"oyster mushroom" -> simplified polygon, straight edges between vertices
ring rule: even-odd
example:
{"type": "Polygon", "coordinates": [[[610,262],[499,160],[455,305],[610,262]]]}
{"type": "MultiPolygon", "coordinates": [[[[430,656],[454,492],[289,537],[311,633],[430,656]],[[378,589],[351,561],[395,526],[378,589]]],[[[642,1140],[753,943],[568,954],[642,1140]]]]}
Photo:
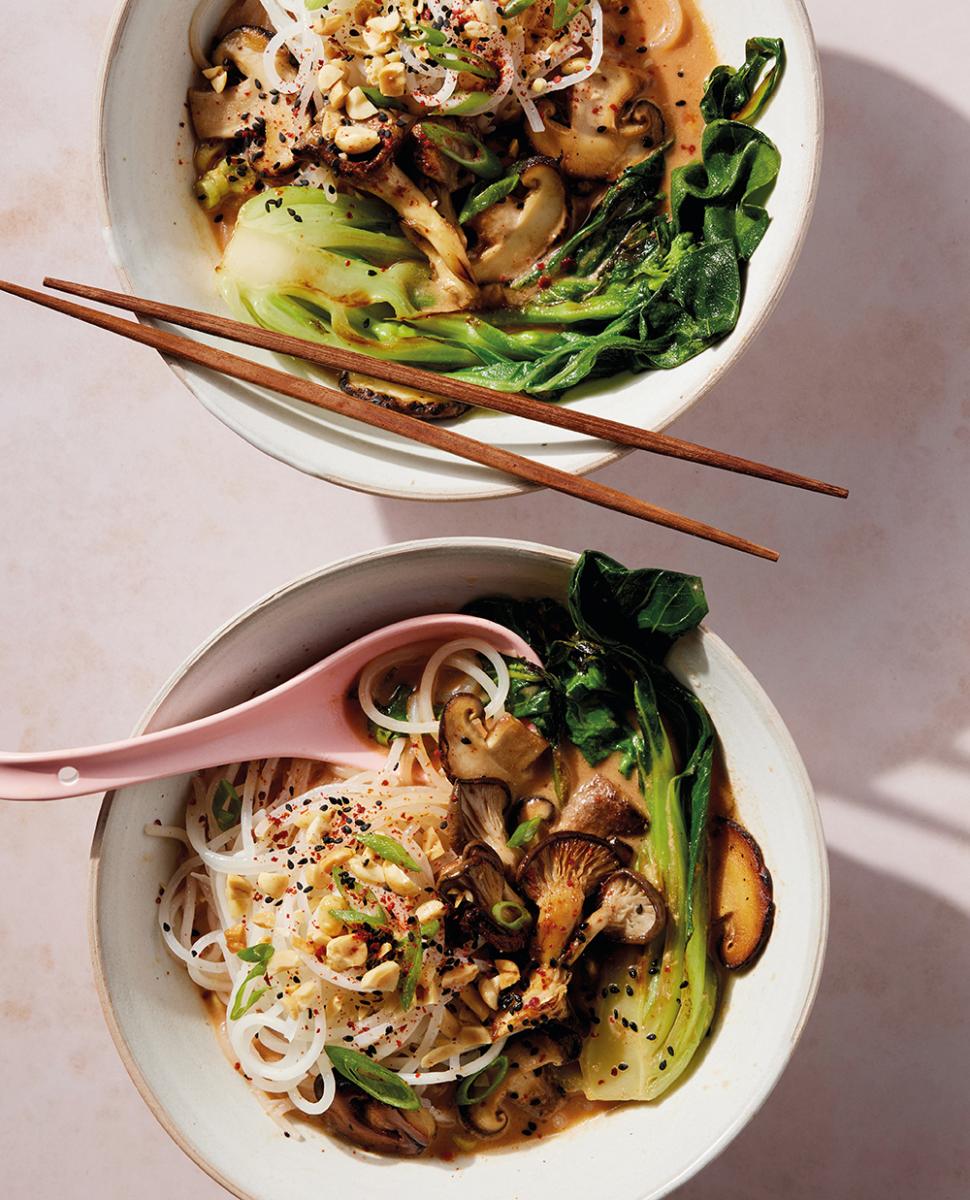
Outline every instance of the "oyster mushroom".
{"type": "Polygon", "coordinates": [[[509,1108],[515,1106],[538,1118],[548,1117],[559,1108],[565,1097],[564,1090],[551,1074],[551,1069],[561,1066],[576,1057],[572,1045],[544,1033],[526,1035],[506,1045],[505,1054],[509,1061],[509,1068],[503,1080],[493,1092],[480,1102],[459,1108],[459,1116],[466,1129],[482,1138],[497,1137],[507,1129],[510,1119],[509,1108]]]}
{"type": "Polygon", "coordinates": [[[499,718],[486,729],[483,703],[468,692],[451,697],[444,707],[439,725],[439,749],[443,767],[450,780],[496,779],[508,784],[515,795],[520,792],[531,768],[549,746],[545,739],[509,713],[499,718]]]}
{"type": "Polygon", "coordinates": [[[531,951],[536,963],[524,992],[510,993],[504,1010],[492,1022],[492,1036],[496,1038],[550,1021],[564,1019],[568,1012],[568,991],[571,975],[562,962],[566,948],[579,922],[585,902],[601,880],[622,866],[620,858],[607,841],[589,834],[563,831],[551,835],[532,850],[520,864],[517,880],[522,890],[538,907],[539,911],[531,951]]]}
{"type": "Polygon", "coordinates": [[[465,846],[461,858],[442,872],[438,880],[438,893],[448,904],[452,916],[467,939],[482,937],[503,954],[523,949],[527,941],[533,923],[525,903],[506,878],[501,859],[488,844],[474,840],[465,846]]]}
{"type": "Polygon", "coordinates": [[[520,864],[517,880],[524,894],[535,903],[539,910],[532,948],[534,957],[539,966],[556,966],[579,920],[587,898],[602,880],[622,866],[619,857],[606,841],[590,834],[565,831],[552,834],[531,851],[520,864]]]}
{"type": "Polygon", "coordinates": [[[329,1130],[361,1148],[381,1154],[410,1157],[419,1156],[427,1150],[436,1133],[436,1121],[426,1109],[402,1110],[373,1099],[354,1086],[341,1083],[338,1087],[333,1102],[323,1118],[329,1130]]]}
{"type": "Polygon", "coordinates": [[[644,833],[647,823],[643,815],[631,800],[602,775],[595,774],[572,793],[562,811],[556,826],[557,830],[569,830],[595,834],[604,838],[640,836],[644,833]]]}
{"type": "Polygon", "coordinates": [[[478,237],[471,258],[472,270],[478,284],[511,282],[536,264],[562,234],[568,222],[567,195],[554,159],[538,157],[530,160],[521,171],[515,191],[500,202],[490,206],[468,223],[478,237]]]}
{"type": "Polygon", "coordinates": [[[531,143],[540,154],[560,158],[562,170],[568,175],[580,178],[606,180],[616,179],[627,167],[647,157],[666,140],[666,128],[661,110],[643,94],[645,79],[637,72],[611,64],[609,71],[600,70],[570,89],[568,99],[557,97],[539,101],[537,105],[544,121],[544,130],[528,132],[531,143]]]}
{"type": "Polygon", "coordinates": [[[469,407],[461,402],[435,396],[401,385],[360,374],[354,374],[344,371],[338,379],[341,390],[354,397],[365,400],[377,406],[408,414],[422,420],[445,420],[461,415],[469,407]]]}
{"type": "Polygon", "coordinates": [[[579,924],[566,955],[567,962],[573,964],[592,939],[601,933],[615,941],[630,944],[644,945],[653,940],[663,929],[666,922],[666,908],[663,898],[654,886],[640,874],[627,868],[623,868],[610,875],[600,884],[593,912],[579,924]]]}
{"type": "MultiPolygon", "coordinates": [[[[220,92],[211,87],[189,90],[189,105],[192,122],[199,141],[242,138],[246,143],[245,154],[252,167],[264,176],[284,175],[295,166],[295,152],[305,148],[312,126],[311,117],[285,98],[273,97],[262,88],[259,76],[263,68],[263,55],[272,37],[271,32],[256,26],[241,25],[229,32],[218,44],[212,54],[213,67],[226,70],[225,85],[220,92]]],[[[296,68],[288,52],[282,47],[276,57],[276,70],[283,80],[295,78],[296,68]]]]}
{"type": "Polygon", "coordinates": [[[505,867],[514,868],[520,856],[507,845],[506,813],[512,802],[507,784],[494,779],[459,780],[455,783],[452,799],[452,813],[448,821],[453,830],[452,848],[459,852],[468,842],[481,841],[487,843],[498,856],[505,867]]]}

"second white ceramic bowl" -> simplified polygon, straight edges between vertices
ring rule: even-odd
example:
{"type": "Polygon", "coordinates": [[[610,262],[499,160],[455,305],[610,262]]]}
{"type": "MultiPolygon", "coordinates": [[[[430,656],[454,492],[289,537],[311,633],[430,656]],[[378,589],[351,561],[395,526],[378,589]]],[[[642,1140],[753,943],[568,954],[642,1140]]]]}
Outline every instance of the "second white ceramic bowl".
{"type": "MultiPolygon", "coordinates": [[[[155,0],[124,0],[109,42],[102,76],[99,153],[107,244],[126,288],[138,294],[203,310],[224,311],[213,270],[217,257],[213,237],[193,198],[192,137],[184,102],[194,72],[186,34],[197,0],[167,0],[163,14],[155,0]]],[[[655,430],[662,429],[697,402],[738,358],[772,311],[797,259],[809,221],[817,183],[822,139],[820,77],[812,32],[801,0],[700,0],[722,63],[743,62],[745,39],[756,34],[784,38],[789,59],[785,77],[760,124],[782,152],[782,171],[770,201],[771,225],[748,270],[741,320],[725,340],[677,369],[602,379],[573,391],[567,402],[573,408],[655,430]]],[[[174,368],[210,412],[257,447],[300,470],[359,490],[411,499],[478,499],[524,491],[526,487],[490,470],[193,367],[174,368]]],[[[481,412],[460,422],[463,433],[574,473],[586,473],[617,458],[622,452],[613,446],[517,418],[481,412]]],[[[272,356],[246,350],[252,356],[272,363],[272,356]]]]}
{"type": "MultiPolygon", "coordinates": [[[[730,981],[715,1034],[697,1067],[659,1103],[626,1107],[584,1122],[556,1138],[507,1152],[488,1153],[456,1167],[433,1161],[388,1162],[360,1155],[316,1132],[301,1142],[285,1138],[223,1054],[194,985],[160,943],[155,902],[159,886],[174,871],[175,845],[144,835],[146,822],[181,823],[189,782],[185,778],[131,787],[105,797],[92,850],[91,932],[96,976],[109,1025],[126,1066],[146,1102],[177,1143],[223,1186],[245,1200],[282,1200],[322,1194],[381,1200],[452,1200],[460,1187],[462,1200],[583,1200],[608,1193],[612,1200],[653,1200],[668,1193],[722,1150],[766,1099],[792,1053],[813,1001],[823,958],[828,908],[827,867],[818,814],[805,768],[779,716],[754,678],[716,635],[703,628],[678,642],[668,665],[706,704],[716,725],[741,816],[761,845],[774,878],[777,918],[766,952],[751,971],[730,981]]],[[[563,597],[574,554],[546,547],[484,539],[448,539],[395,546],[329,566],[260,601],[221,630],[183,664],[163,689],[139,730],[160,728],[208,714],[267,689],[354,638],[401,617],[457,609],[472,598],[489,593],[563,597]]]]}

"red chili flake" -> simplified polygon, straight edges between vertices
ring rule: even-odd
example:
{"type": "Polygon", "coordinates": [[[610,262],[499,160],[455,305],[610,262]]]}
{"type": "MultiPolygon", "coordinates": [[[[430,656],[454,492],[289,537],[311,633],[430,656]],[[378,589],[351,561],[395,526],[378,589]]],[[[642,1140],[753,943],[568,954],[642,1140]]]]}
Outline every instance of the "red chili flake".
{"type": "Polygon", "coordinates": [[[546,275],[542,275],[538,281],[538,287],[541,289],[546,289],[552,285],[552,280],[550,276],[546,275]]]}

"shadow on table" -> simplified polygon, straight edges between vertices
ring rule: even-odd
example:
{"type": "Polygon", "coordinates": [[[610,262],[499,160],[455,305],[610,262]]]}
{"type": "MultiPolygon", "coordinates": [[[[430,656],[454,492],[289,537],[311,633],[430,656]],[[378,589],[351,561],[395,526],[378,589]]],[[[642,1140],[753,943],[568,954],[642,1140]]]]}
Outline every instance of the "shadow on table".
{"type": "Polygon", "coordinates": [[[449,534],[502,534],[576,547],[596,545],[631,563],[655,562],[704,574],[716,626],[764,683],[790,724],[820,791],[832,855],[833,913],[828,963],[814,1014],[791,1065],[769,1104],[717,1164],[678,1193],[693,1200],[775,1200],[777,1196],[876,1199],[892,1193],[946,1200],[966,1194],[965,1117],[970,1072],[970,950],[966,917],[970,909],[967,803],[970,781],[967,738],[970,560],[965,514],[970,462],[970,405],[963,399],[970,368],[965,322],[968,263],[964,214],[970,126],[941,100],[871,63],[823,52],[827,114],[826,151],[816,215],[793,281],[767,327],[725,381],[676,427],[676,433],[848,484],[853,496],[844,504],[635,455],[602,474],[610,483],[780,547],[783,561],[775,568],[546,494],[470,505],[382,505],[388,539],[449,534]]]}

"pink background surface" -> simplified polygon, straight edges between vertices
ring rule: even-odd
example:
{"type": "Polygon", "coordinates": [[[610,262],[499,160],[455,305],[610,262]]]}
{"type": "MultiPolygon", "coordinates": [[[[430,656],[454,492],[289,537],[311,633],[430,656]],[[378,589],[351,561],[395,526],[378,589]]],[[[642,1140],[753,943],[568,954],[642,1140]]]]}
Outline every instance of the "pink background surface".
{"type": "MultiPolygon", "coordinates": [[[[472,505],[422,507],[356,495],[302,476],[259,454],[207,414],[153,354],[0,296],[0,339],[4,368],[0,430],[0,746],[24,750],[108,740],[128,733],[162,680],[199,641],[250,601],[294,576],[350,552],[422,535],[506,533],[574,548],[596,545],[631,563],[653,563],[702,573],[712,604],[712,623],[757,674],[789,723],[819,790],[831,853],[833,904],[829,957],[816,1009],[790,1067],[768,1104],[722,1158],[677,1194],[687,1200],[762,1200],[900,1195],[955,1200],[970,1189],[966,1118],[970,1072],[970,605],[967,191],[970,103],[964,86],[966,14],[955,0],[915,9],[901,0],[813,0],[828,105],[825,160],[815,221],[787,294],[752,351],[674,432],[848,484],[847,505],[636,455],[600,475],[604,481],[755,537],[784,551],[774,567],[545,495],[472,505]]],[[[85,929],[87,857],[99,800],[0,807],[0,1030],[3,1070],[0,1151],[5,1196],[211,1200],[223,1193],[170,1142],[139,1099],[110,1043],[91,980],[85,929]]],[[[93,163],[92,99],[113,0],[84,0],[53,39],[61,48],[52,74],[0,129],[0,259],[3,275],[36,285],[46,271],[114,286],[99,230],[93,163]]],[[[0,76],[19,89],[37,68],[36,23],[18,10],[5,24],[0,76]]]]}

